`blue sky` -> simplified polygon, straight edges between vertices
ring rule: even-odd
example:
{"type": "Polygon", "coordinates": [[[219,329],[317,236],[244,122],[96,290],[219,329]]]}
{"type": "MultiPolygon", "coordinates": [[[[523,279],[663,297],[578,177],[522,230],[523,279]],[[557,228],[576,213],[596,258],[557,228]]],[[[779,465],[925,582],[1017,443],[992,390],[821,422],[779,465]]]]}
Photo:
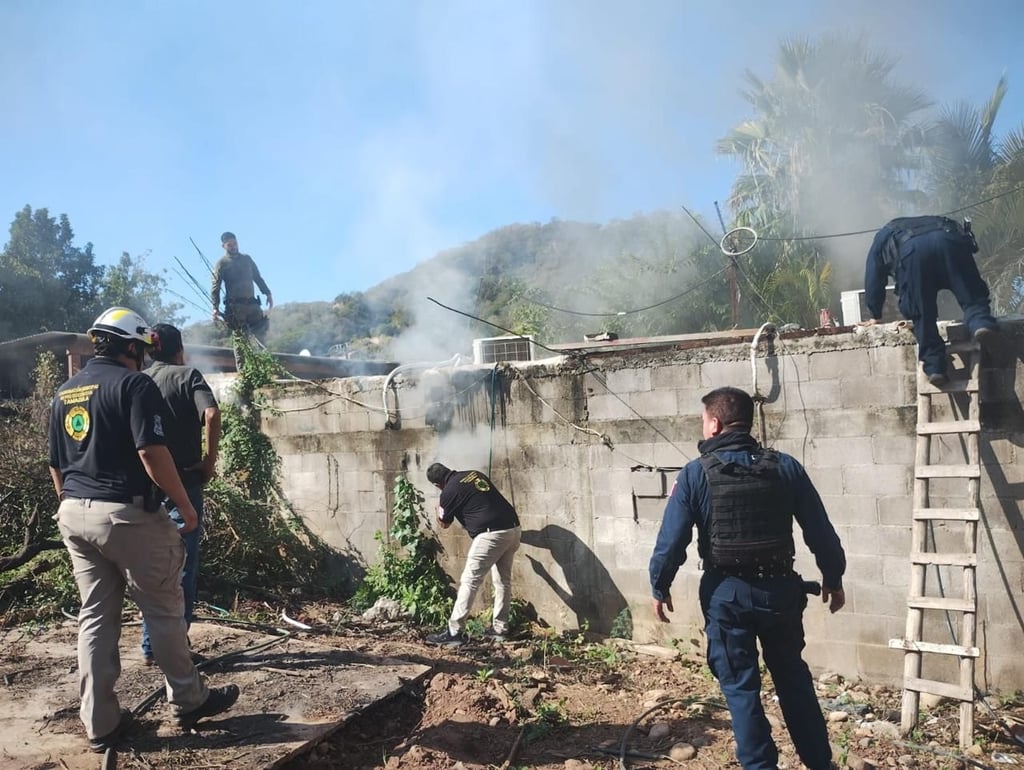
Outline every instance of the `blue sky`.
{"type": "MultiPolygon", "coordinates": [[[[220,254],[219,233],[231,229],[259,265],[278,302],[329,300],[341,292],[358,291],[505,224],[563,218],[598,222],[681,205],[713,216],[713,201],[725,199],[736,168],[713,153],[714,141],[748,114],[738,93],[744,68],[769,77],[777,43],[787,35],[840,31],[865,35],[876,47],[901,57],[898,78],[924,88],[936,101],[984,101],[1005,70],[1010,86],[999,129],[1024,123],[1024,55],[1016,38],[1024,27],[1024,2],[980,0],[971,9],[946,0],[756,0],[607,2],[596,0],[285,2],[187,0],[141,1],[4,0],[0,5],[0,219],[5,227],[24,204],[69,214],[78,243],[93,242],[99,262],[147,252],[150,269],[173,269],[175,255],[197,274],[204,269],[188,237],[192,236],[212,261],[220,254]]],[[[174,273],[168,276],[176,291],[192,296],[174,273]]]]}

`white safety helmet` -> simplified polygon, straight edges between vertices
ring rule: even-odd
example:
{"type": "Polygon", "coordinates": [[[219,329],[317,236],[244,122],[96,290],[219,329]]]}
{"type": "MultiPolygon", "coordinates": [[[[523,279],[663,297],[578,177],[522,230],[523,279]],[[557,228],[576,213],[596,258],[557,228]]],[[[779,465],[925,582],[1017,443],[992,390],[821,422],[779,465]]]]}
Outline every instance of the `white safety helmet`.
{"type": "Polygon", "coordinates": [[[96,320],[87,332],[95,338],[96,333],[108,333],[123,339],[139,341],[146,345],[151,346],[155,344],[154,334],[148,323],[139,315],[129,308],[121,307],[111,307],[104,311],[96,320]]]}

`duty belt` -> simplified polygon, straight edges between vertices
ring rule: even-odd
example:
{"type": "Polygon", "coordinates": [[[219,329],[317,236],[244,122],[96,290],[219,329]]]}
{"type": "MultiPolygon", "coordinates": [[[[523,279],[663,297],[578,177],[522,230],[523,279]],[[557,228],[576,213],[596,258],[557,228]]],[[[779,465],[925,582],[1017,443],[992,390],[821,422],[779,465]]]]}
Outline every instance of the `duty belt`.
{"type": "Polygon", "coordinates": [[[787,577],[795,573],[791,565],[777,564],[779,565],[760,565],[753,567],[725,567],[711,566],[707,571],[743,579],[766,579],[787,577]]]}
{"type": "Polygon", "coordinates": [[[936,217],[924,223],[913,227],[906,228],[902,228],[894,235],[894,239],[897,246],[901,246],[913,238],[925,234],[941,230],[949,233],[962,234],[959,225],[953,220],[943,217],[936,217]]]}
{"type": "Polygon", "coordinates": [[[261,304],[259,299],[255,297],[241,298],[225,298],[225,306],[233,304],[238,304],[257,305],[261,304]]]}

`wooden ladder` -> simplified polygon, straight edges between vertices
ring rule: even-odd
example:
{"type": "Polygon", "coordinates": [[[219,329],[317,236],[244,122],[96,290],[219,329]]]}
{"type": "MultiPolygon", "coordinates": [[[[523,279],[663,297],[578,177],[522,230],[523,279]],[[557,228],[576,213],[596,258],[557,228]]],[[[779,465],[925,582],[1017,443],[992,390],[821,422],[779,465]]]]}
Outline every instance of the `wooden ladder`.
{"type": "Polygon", "coordinates": [[[981,349],[977,342],[955,342],[946,346],[951,358],[959,357],[963,369],[955,369],[949,361],[950,382],[940,388],[931,385],[923,373],[918,372],[918,415],[911,545],[911,570],[905,638],[890,640],[889,647],[905,650],[901,729],[905,736],[918,724],[920,693],[928,693],[960,701],[960,747],[965,750],[973,741],[975,688],[974,683],[975,662],[980,653],[976,643],[977,607],[976,579],[977,557],[977,529],[980,516],[980,462],[979,458],[981,349]],[[966,501],[964,507],[951,508],[930,507],[930,484],[941,479],[966,479],[966,501]],[[951,613],[959,613],[961,617],[959,638],[947,643],[923,640],[925,611],[943,611],[952,631],[951,613]],[[937,681],[921,677],[924,654],[959,657],[957,682],[937,681]],[[951,435],[959,435],[966,461],[955,464],[934,464],[933,439],[951,435]],[[937,523],[941,528],[963,526],[962,547],[955,552],[942,551],[934,529],[937,523]],[[962,590],[958,598],[946,597],[942,582],[942,569],[952,572],[962,569],[962,590]],[[936,418],[933,400],[948,395],[949,411],[936,418]],[[928,595],[928,566],[934,566],[938,595],[928,595]]]}

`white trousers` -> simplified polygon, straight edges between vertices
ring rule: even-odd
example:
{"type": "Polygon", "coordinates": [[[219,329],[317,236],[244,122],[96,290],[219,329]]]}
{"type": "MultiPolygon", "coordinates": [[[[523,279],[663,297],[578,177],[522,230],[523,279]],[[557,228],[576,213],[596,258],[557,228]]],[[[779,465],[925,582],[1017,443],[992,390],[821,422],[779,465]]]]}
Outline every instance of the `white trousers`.
{"type": "Polygon", "coordinates": [[[514,555],[520,545],[522,529],[518,526],[511,529],[479,533],[472,541],[461,577],[458,593],[449,622],[449,631],[453,634],[459,634],[468,615],[475,596],[486,574],[490,571],[494,590],[492,626],[496,633],[507,633],[511,596],[511,580],[514,555]]]}

